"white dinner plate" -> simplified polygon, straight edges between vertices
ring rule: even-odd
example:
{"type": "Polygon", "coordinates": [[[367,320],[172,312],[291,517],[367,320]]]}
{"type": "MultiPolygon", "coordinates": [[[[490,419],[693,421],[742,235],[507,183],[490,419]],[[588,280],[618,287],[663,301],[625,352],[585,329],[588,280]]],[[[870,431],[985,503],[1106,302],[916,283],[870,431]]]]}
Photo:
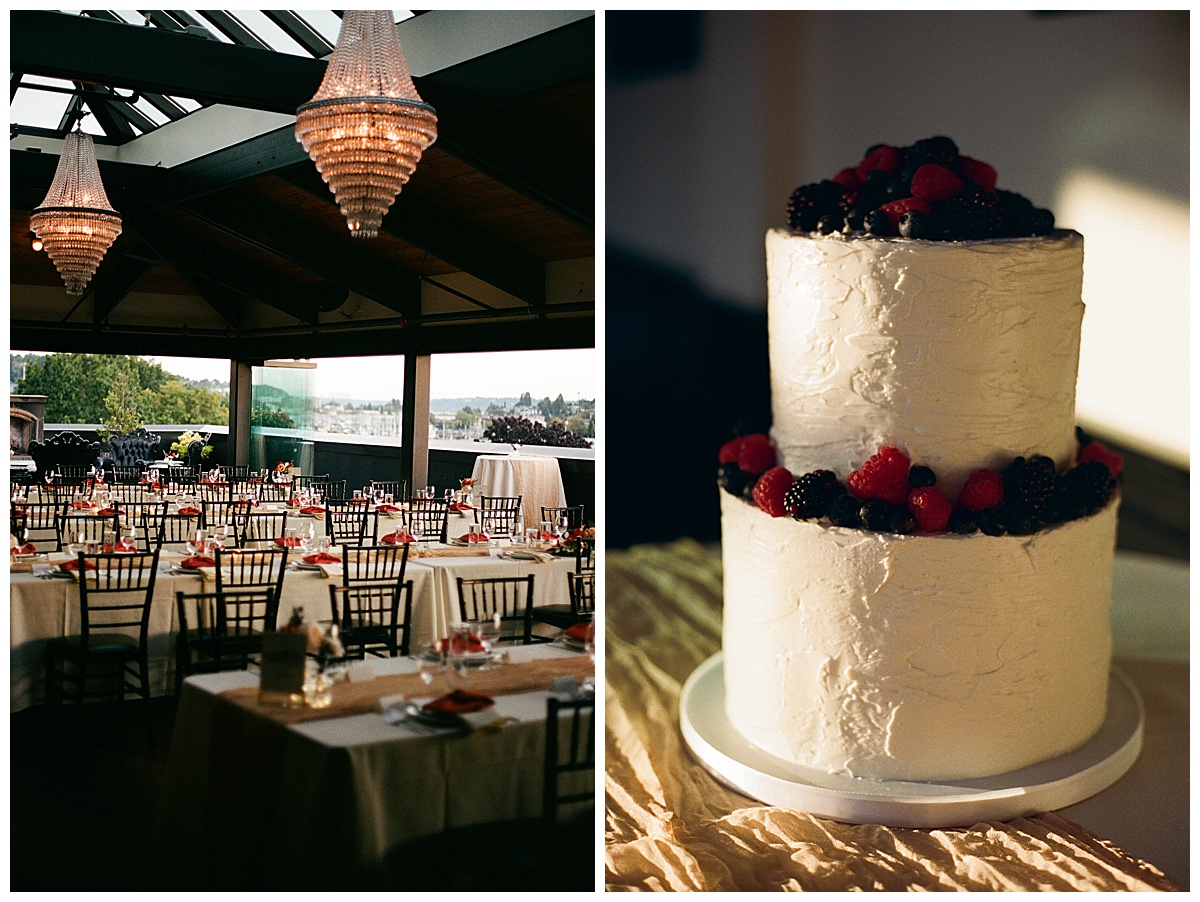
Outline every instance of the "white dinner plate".
{"type": "Polygon", "coordinates": [[[726,716],[722,652],[702,663],[686,681],[680,696],[680,722],[685,741],[702,766],[718,780],[766,804],[798,810],[840,822],[918,828],[948,828],[1029,816],[1073,805],[1109,787],[1132,766],[1142,748],[1144,709],[1135,687],[1114,667],[1110,673],[1107,716],[1099,732],[1084,746],[1065,755],[1001,775],[978,779],[921,782],[868,780],[811,769],[777,757],[753,745],[734,729],[726,716]]]}

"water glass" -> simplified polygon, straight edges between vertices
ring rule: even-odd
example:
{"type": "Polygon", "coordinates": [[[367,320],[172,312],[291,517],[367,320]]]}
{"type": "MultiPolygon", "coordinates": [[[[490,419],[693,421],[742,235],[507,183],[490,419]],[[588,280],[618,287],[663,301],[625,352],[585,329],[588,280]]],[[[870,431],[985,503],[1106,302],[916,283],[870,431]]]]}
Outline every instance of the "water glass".
{"type": "Polygon", "coordinates": [[[551,534],[551,528],[552,524],[548,520],[544,520],[539,523],[540,531],[539,540],[543,541],[548,540],[551,534]]]}

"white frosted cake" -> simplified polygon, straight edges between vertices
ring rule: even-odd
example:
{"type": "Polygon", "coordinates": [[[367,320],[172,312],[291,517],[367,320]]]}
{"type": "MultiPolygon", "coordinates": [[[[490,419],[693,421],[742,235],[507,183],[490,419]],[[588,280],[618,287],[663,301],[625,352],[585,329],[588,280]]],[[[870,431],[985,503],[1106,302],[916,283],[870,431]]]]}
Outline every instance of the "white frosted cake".
{"type": "Polygon", "coordinates": [[[777,756],[822,771],[879,780],[943,781],[1001,774],[1069,752],[1093,737],[1105,719],[1111,652],[1111,577],[1117,518],[1119,458],[1075,431],[1074,402],[1080,338],[1083,240],[1073,231],[953,241],[853,233],[849,225],[836,233],[774,229],[767,234],[768,314],[773,420],[772,433],[736,440],[721,450],[724,601],[723,649],[727,717],[742,737],[777,756]]]}

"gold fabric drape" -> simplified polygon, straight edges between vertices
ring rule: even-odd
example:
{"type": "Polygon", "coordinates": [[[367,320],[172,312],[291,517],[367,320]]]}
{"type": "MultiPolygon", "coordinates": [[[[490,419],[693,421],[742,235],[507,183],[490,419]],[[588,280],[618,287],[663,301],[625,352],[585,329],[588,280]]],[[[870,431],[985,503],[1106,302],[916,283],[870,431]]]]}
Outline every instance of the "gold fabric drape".
{"type": "Polygon", "coordinates": [[[691,540],[606,553],[605,561],[606,787],[605,880],[609,890],[1177,890],[1157,868],[1133,857],[1069,819],[1053,813],[1001,823],[980,823],[968,829],[926,830],[840,824],[795,811],[763,805],[717,782],[690,756],[680,731],[678,704],[681,686],[694,669],[721,647],[721,567],[719,555],[691,540]]]}

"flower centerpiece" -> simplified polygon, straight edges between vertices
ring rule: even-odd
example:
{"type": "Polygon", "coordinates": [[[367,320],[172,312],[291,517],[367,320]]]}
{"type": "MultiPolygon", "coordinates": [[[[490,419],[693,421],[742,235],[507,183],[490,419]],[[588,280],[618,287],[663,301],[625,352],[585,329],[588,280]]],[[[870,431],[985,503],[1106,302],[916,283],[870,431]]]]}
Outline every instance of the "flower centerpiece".
{"type": "Polygon", "coordinates": [[[194,442],[199,441],[205,442],[201,452],[201,460],[207,460],[214,450],[213,445],[208,443],[205,436],[195,431],[188,430],[183,432],[175,441],[171,443],[169,452],[165,452],[164,456],[169,459],[185,459],[189,446],[194,442]]]}
{"type": "Polygon", "coordinates": [[[342,663],[345,658],[345,649],[336,623],[326,624],[304,620],[302,608],[296,606],[283,631],[303,634],[306,638],[306,651],[309,657],[304,684],[305,705],[315,708],[328,707],[332,702],[332,690],[336,677],[331,671],[334,665],[342,663]]]}
{"type": "Polygon", "coordinates": [[[572,530],[564,536],[560,542],[550,551],[554,554],[565,555],[574,555],[578,552],[579,540],[583,540],[594,543],[596,531],[594,526],[584,526],[572,530]]]}
{"type": "Polygon", "coordinates": [[[272,476],[272,480],[276,483],[289,483],[292,481],[291,472],[294,466],[294,462],[290,460],[286,462],[280,461],[275,465],[272,476]]]}

